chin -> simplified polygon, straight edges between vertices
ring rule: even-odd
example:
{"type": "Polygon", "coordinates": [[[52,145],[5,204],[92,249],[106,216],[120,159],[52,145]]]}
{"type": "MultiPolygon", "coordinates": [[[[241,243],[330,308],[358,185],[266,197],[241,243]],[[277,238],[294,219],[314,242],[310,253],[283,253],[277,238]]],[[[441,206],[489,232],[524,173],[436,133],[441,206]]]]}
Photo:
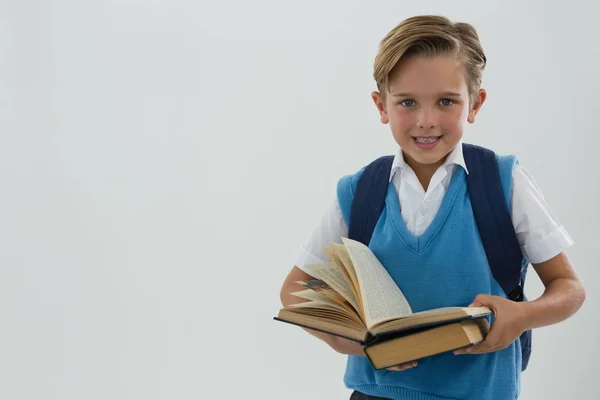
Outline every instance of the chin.
{"type": "Polygon", "coordinates": [[[445,155],[438,157],[413,157],[414,160],[418,163],[424,165],[432,165],[440,163],[444,159],[445,155]]]}
{"type": "MultiPolygon", "coordinates": [[[[408,152],[408,156],[418,163],[427,165],[428,164],[435,164],[439,162],[446,157],[450,150],[446,151],[437,148],[435,152],[427,151],[423,151],[419,149],[412,149],[408,152]]],[[[405,154],[407,153],[405,150],[405,154]]]]}

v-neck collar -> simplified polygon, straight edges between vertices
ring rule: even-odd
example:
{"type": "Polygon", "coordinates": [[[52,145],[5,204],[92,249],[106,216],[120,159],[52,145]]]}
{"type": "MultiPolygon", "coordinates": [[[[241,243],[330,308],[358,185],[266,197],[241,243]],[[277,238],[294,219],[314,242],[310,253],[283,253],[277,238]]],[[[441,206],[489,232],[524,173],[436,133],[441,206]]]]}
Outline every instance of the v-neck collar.
{"type": "Polygon", "coordinates": [[[466,190],[465,170],[461,168],[457,168],[452,177],[439,209],[431,223],[422,235],[418,236],[413,235],[408,229],[402,217],[398,195],[393,184],[389,183],[386,199],[386,205],[387,211],[396,232],[412,251],[419,253],[423,252],[440,230],[448,216],[455,201],[457,195],[461,189],[466,190]]]}

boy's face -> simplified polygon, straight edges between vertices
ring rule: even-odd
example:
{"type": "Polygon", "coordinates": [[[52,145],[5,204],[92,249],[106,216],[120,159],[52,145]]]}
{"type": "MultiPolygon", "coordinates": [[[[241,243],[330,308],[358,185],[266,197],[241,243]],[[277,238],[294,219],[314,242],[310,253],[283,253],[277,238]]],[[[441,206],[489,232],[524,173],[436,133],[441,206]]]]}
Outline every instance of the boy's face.
{"type": "Polygon", "coordinates": [[[457,144],[463,135],[463,130],[466,122],[473,123],[479,109],[485,100],[486,94],[484,90],[480,89],[473,104],[469,104],[469,94],[462,67],[456,58],[448,56],[440,56],[429,58],[414,56],[402,60],[389,77],[389,91],[384,87],[385,93],[374,92],[372,96],[380,113],[382,123],[389,123],[395,140],[402,148],[406,162],[414,169],[427,165],[436,168],[444,162],[447,155],[457,144]]]}

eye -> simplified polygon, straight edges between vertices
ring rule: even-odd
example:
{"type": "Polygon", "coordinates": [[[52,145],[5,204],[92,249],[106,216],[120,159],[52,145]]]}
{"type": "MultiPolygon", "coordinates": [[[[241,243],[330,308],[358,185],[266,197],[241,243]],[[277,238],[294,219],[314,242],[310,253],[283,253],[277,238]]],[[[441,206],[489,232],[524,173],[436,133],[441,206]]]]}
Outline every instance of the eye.
{"type": "Polygon", "coordinates": [[[455,103],[454,100],[447,98],[443,98],[441,99],[440,100],[440,104],[444,106],[448,106],[453,104],[455,103]]]}
{"type": "Polygon", "coordinates": [[[415,105],[415,104],[414,100],[406,99],[408,100],[404,100],[399,103],[401,105],[404,107],[411,107],[415,105]]]}

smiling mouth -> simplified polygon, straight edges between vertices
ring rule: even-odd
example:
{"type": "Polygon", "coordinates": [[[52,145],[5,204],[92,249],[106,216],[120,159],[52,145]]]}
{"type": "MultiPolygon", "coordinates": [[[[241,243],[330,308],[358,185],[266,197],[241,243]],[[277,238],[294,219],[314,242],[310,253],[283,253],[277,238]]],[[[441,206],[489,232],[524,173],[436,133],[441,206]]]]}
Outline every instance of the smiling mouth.
{"type": "Polygon", "coordinates": [[[428,144],[433,143],[437,141],[442,137],[440,136],[434,136],[430,137],[412,137],[414,141],[415,140],[418,143],[428,144]]]}

